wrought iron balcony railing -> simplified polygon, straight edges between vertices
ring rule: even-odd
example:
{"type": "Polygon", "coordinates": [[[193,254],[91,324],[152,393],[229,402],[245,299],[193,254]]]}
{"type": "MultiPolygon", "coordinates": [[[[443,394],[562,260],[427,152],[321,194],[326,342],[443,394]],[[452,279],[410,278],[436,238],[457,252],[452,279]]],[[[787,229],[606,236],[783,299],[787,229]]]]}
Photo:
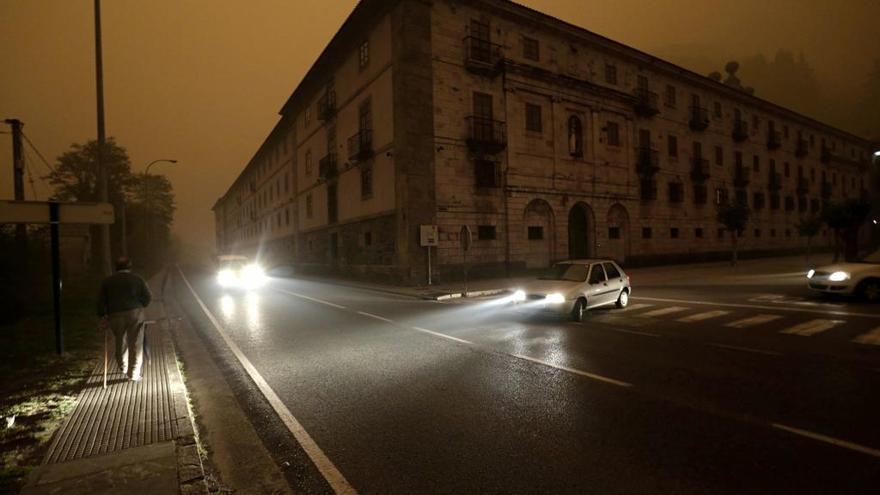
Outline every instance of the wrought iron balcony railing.
{"type": "Polygon", "coordinates": [[[770,172],[768,178],[768,189],[772,191],[779,191],[782,187],[782,183],[781,174],[778,172],[770,172]]]}
{"type": "Polygon", "coordinates": [[[779,131],[770,130],[768,131],[767,148],[770,150],[774,150],[778,149],[781,145],[781,135],[779,131]]]}
{"type": "Polygon", "coordinates": [[[796,145],[795,153],[798,158],[805,157],[808,153],[808,143],[806,139],[798,138],[796,145]]]}
{"type": "Polygon", "coordinates": [[[691,177],[694,182],[702,182],[706,180],[710,177],[710,168],[708,160],[698,156],[693,158],[691,172],[691,177]]]}
{"type": "Polygon", "coordinates": [[[654,176],[659,170],[659,154],[657,150],[645,146],[636,147],[636,168],[638,175],[649,178],[654,176]]]}
{"type": "Polygon", "coordinates": [[[503,150],[507,146],[506,126],[504,122],[499,121],[488,118],[475,116],[467,117],[468,134],[466,139],[468,147],[473,151],[478,152],[494,154],[503,150]]]}
{"type": "Polygon", "coordinates": [[[738,167],[735,171],[733,181],[734,187],[739,188],[744,188],[748,186],[750,181],[750,174],[751,170],[745,167],[738,167]]]}
{"type": "Polygon", "coordinates": [[[331,180],[337,177],[338,173],[337,160],[337,153],[331,152],[319,160],[319,177],[324,180],[327,181],[331,180]]]}
{"type": "Polygon", "coordinates": [[[707,108],[695,105],[690,107],[691,113],[689,124],[691,129],[697,131],[702,131],[707,129],[709,125],[709,117],[707,108]]]}
{"type": "Polygon", "coordinates": [[[807,194],[810,190],[808,178],[804,177],[798,177],[797,182],[796,191],[798,195],[802,196],[807,194]]]}
{"type": "Polygon", "coordinates": [[[336,112],[336,94],[335,90],[328,90],[318,99],[318,118],[324,121],[329,120],[335,116],[336,112]]]}
{"type": "Polygon", "coordinates": [[[488,76],[495,76],[500,72],[502,64],[502,46],[485,39],[471,36],[463,38],[465,53],[465,65],[468,70],[475,73],[488,76]]]}
{"type": "Polygon", "coordinates": [[[635,98],[634,109],[637,115],[645,117],[652,117],[659,113],[658,98],[659,100],[658,93],[650,91],[646,88],[636,88],[634,94],[635,98]]]}
{"type": "Polygon", "coordinates": [[[348,139],[348,144],[349,160],[354,161],[364,161],[370,159],[374,155],[373,144],[373,131],[370,129],[361,129],[360,131],[348,139]]]}
{"type": "Polygon", "coordinates": [[[640,180],[640,199],[644,201],[649,201],[657,199],[657,182],[653,179],[648,179],[644,178],[640,180]]]}
{"type": "Polygon", "coordinates": [[[748,124],[746,121],[739,119],[741,120],[735,120],[732,133],[732,137],[736,142],[740,142],[745,141],[748,137],[748,124]]]}

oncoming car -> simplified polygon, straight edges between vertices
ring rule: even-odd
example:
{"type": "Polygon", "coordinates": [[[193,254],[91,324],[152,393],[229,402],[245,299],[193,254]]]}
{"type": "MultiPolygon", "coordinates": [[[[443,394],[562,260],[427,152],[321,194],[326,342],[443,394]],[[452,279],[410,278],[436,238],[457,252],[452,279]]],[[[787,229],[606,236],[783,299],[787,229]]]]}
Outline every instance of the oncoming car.
{"type": "Polygon", "coordinates": [[[844,262],[818,267],[807,272],[808,287],[815,291],[828,294],[838,294],[859,296],[870,302],[880,302],[880,249],[855,262],[844,262]]]}
{"type": "Polygon", "coordinates": [[[219,285],[224,288],[233,288],[254,289],[264,285],[267,279],[264,270],[256,263],[250,262],[247,257],[235,255],[222,255],[218,257],[218,268],[216,278],[219,285]]]}
{"type": "Polygon", "coordinates": [[[514,303],[524,310],[545,311],[563,315],[570,315],[574,321],[582,322],[585,312],[589,309],[609,305],[615,305],[619,308],[626,308],[631,291],[630,279],[615,261],[604,259],[576,260],[559,262],[550,267],[544,275],[516,289],[511,297],[514,303]]]}

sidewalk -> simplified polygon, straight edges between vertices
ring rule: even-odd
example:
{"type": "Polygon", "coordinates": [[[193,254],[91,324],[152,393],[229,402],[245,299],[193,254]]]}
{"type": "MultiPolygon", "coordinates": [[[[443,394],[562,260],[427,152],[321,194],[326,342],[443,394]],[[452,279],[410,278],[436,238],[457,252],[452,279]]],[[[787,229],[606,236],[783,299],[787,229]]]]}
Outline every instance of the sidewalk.
{"type": "Polygon", "coordinates": [[[165,271],[149,280],[155,299],[146,312],[148,323],[146,333],[149,355],[145,355],[141,382],[129,382],[117,367],[111,351],[108,361],[107,389],[103,388],[104,361],[99,362],[79,395],[75,409],[61,427],[55,432],[42,466],[33,471],[21,493],[25,495],[48,494],[108,494],[113,493],[188,494],[207,493],[191,420],[187,408],[185,388],[177,366],[175,350],[168,333],[171,322],[167,319],[162,298],[165,271]]]}
{"type": "MultiPolygon", "coordinates": [[[[756,277],[766,278],[770,274],[780,279],[805,275],[808,265],[804,255],[793,256],[759,258],[739,261],[736,267],[731,267],[729,261],[657,266],[627,269],[626,273],[632,278],[634,286],[673,283],[677,285],[699,285],[722,281],[732,284],[748,283],[756,277]]],[[[534,278],[538,275],[503,278],[480,279],[468,281],[466,291],[464,281],[426,286],[397,286],[349,280],[313,277],[302,277],[306,279],[424,299],[440,301],[464,297],[481,297],[499,294],[512,289],[534,278]]],[[[811,256],[809,265],[819,265],[831,263],[831,254],[820,253],[811,256]]]]}

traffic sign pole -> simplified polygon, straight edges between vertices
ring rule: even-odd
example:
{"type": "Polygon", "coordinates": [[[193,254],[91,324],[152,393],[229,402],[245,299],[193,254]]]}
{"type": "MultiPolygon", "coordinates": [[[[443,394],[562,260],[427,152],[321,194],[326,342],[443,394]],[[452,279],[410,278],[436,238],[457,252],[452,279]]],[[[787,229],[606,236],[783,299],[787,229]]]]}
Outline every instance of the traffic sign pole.
{"type": "Polygon", "coordinates": [[[61,321],[61,297],[60,252],[59,231],[60,213],[59,215],[60,205],[56,202],[49,202],[50,230],[50,234],[52,273],[52,280],[55,334],[56,340],[56,351],[60,356],[63,352],[64,348],[61,321]]]}

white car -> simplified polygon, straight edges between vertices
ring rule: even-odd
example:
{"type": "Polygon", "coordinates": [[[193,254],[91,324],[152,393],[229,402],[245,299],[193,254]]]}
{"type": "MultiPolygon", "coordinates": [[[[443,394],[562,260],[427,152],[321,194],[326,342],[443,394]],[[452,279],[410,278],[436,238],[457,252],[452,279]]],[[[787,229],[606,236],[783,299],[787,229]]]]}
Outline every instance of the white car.
{"type": "Polygon", "coordinates": [[[585,312],[589,309],[609,305],[615,305],[619,308],[626,307],[631,292],[630,279],[619,265],[612,260],[602,259],[561,261],[550,267],[544,275],[514,290],[512,299],[519,309],[552,312],[562,315],[570,315],[574,321],[582,322],[585,312]]]}
{"type": "Polygon", "coordinates": [[[866,256],[862,260],[855,262],[844,262],[818,267],[807,272],[808,287],[815,291],[830,294],[854,295],[861,297],[870,302],[880,301],[880,249],[866,256]]]}
{"type": "Polygon", "coordinates": [[[218,258],[217,282],[221,287],[231,289],[255,289],[260,287],[266,283],[267,279],[265,272],[258,264],[249,262],[248,257],[233,255],[223,255],[218,258]]]}

